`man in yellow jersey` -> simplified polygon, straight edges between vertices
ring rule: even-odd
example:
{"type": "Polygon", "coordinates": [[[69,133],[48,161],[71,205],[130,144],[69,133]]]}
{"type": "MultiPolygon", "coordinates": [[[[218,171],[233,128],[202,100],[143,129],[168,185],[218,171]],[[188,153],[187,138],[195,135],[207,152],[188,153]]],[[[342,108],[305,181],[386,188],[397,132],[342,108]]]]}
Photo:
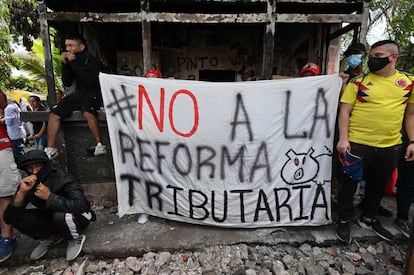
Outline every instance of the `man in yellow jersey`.
{"type": "MultiPolygon", "coordinates": [[[[414,96],[412,92],[414,78],[396,70],[396,64],[398,57],[398,45],[392,40],[383,40],[373,44],[369,54],[368,65],[370,73],[353,79],[346,87],[341,99],[340,113],[338,118],[339,130],[339,140],[337,144],[338,153],[345,155],[348,151],[355,155],[362,157],[364,178],[366,183],[365,191],[366,203],[361,215],[357,220],[357,224],[362,227],[374,231],[381,239],[392,240],[393,236],[375,217],[386,187],[388,180],[397,164],[401,151],[401,130],[405,112],[405,125],[410,142],[404,154],[407,161],[414,161],[414,96]]],[[[337,197],[338,203],[338,220],[336,224],[336,234],[339,240],[346,243],[351,243],[350,222],[354,217],[353,198],[358,182],[345,175],[340,175],[339,180],[339,188],[337,197]]]]}

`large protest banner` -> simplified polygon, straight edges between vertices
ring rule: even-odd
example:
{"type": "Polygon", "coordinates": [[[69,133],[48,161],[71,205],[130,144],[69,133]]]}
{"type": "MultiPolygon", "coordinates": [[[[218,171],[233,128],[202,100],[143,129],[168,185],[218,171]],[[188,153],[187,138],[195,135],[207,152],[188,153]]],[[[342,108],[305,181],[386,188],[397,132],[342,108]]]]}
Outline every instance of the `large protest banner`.
{"type": "Polygon", "coordinates": [[[115,170],[119,215],[138,213],[143,213],[168,219],[207,225],[248,228],[281,226],[318,225],[331,223],[331,168],[334,129],[341,79],[333,75],[279,80],[223,83],[147,78],[105,74],[101,73],[100,80],[109,130],[115,170]]]}

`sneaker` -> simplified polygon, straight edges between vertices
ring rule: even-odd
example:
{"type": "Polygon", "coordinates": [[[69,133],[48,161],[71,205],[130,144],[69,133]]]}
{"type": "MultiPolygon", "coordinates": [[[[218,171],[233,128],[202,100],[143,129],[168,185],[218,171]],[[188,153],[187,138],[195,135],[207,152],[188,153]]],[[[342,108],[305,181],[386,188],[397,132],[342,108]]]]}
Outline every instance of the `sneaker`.
{"type": "Polygon", "coordinates": [[[395,223],[397,227],[406,238],[409,238],[410,236],[410,230],[411,232],[410,226],[408,221],[404,220],[395,219],[395,223]]]}
{"type": "MultiPolygon", "coordinates": [[[[380,205],[378,208],[377,213],[375,213],[379,216],[388,217],[392,217],[393,215],[392,211],[389,210],[384,207],[385,206],[380,205]]],[[[357,207],[361,210],[364,210],[364,203],[362,200],[358,205],[357,207]]]]}
{"type": "Polygon", "coordinates": [[[5,261],[11,257],[15,249],[16,245],[16,238],[1,238],[0,241],[0,262],[4,262],[5,261]]]}
{"type": "Polygon", "coordinates": [[[37,247],[33,250],[30,256],[30,259],[33,260],[37,260],[44,256],[52,246],[54,246],[60,243],[63,239],[59,238],[61,239],[49,239],[41,240],[37,247]]]}
{"type": "Polygon", "coordinates": [[[75,259],[80,253],[82,250],[84,243],[86,239],[86,236],[82,234],[77,239],[69,240],[68,243],[66,254],[66,259],[67,261],[71,261],[75,259]]]}
{"type": "Polygon", "coordinates": [[[393,215],[392,211],[391,211],[387,209],[381,205],[380,205],[377,211],[377,215],[385,217],[392,217],[393,215]]]}
{"type": "Polygon", "coordinates": [[[52,160],[56,158],[59,154],[59,152],[57,148],[53,147],[46,147],[45,150],[44,150],[50,160],[52,160]]]}
{"type": "Polygon", "coordinates": [[[146,214],[139,214],[138,221],[139,224],[145,224],[148,220],[148,215],[146,214]]]}
{"type": "Polygon", "coordinates": [[[106,146],[101,144],[97,144],[94,151],[94,156],[102,155],[106,154],[106,146]]]}
{"type": "Polygon", "coordinates": [[[351,243],[352,239],[350,235],[350,229],[349,222],[347,221],[342,220],[338,220],[335,226],[336,231],[336,235],[339,240],[343,242],[348,244],[351,243]]]}
{"type": "Polygon", "coordinates": [[[391,233],[381,225],[380,221],[374,218],[375,219],[366,218],[362,216],[357,220],[357,224],[362,228],[370,230],[374,232],[381,238],[388,241],[392,241],[393,239],[393,234],[391,233]]]}

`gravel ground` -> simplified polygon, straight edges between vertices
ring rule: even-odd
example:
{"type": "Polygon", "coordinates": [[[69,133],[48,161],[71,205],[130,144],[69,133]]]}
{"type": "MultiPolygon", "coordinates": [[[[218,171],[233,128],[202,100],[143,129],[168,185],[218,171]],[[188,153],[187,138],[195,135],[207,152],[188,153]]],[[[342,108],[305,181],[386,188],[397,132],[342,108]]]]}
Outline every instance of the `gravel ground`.
{"type": "Polygon", "coordinates": [[[220,274],[274,274],[281,275],[296,274],[313,275],[328,274],[332,275],[341,274],[402,274],[404,269],[405,253],[407,248],[407,244],[392,244],[384,242],[370,243],[359,243],[355,241],[349,246],[312,246],[305,243],[298,247],[286,245],[266,246],[256,246],[243,244],[228,246],[216,246],[203,249],[199,251],[149,252],[140,257],[135,257],[104,259],[89,258],[84,255],[69,263],[63,258],[41,260],[33,264],[10,268],[0,268],[0,274],[29,274],[33,275],[48,274],[58,275],[83,274],[201,274],[209,275],[220,274]]]}

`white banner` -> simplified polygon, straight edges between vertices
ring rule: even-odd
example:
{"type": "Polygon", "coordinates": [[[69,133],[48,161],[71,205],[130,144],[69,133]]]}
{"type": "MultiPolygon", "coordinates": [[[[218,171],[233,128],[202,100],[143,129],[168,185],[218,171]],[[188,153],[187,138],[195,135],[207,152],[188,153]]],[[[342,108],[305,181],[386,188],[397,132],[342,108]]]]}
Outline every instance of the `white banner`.
{"type": "Polygon", "coordinates": [[[323,225],[331,222],[331,168],[334,128],[341,81],[339,76],[320,76],[280,80],[222,83],[162,79],[100,74],[100,80],[109,130],[117,184],[119,215],[138,213],[145,213],[163,218],[191,223],[229,227],[271,227],[283,225],[323,225]]]}

